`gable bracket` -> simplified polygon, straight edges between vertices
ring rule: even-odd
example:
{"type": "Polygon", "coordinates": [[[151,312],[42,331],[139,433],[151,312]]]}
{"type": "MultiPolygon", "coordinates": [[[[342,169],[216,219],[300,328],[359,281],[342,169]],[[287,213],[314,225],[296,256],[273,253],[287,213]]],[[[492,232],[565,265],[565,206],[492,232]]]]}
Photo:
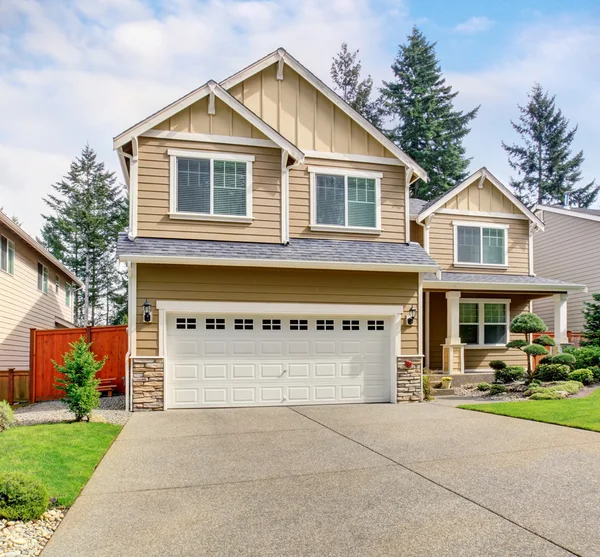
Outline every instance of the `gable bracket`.
{"type": "Polygon", "coordinates": [[[208,114],[210,115],[214,115],[216,114],[215,103],[215,96],[214,89],[211,89],[210,94],[209,92],[208,110],[208,114]]]}
{"type": "Polygon", "coordinates": [[[279,61],[278,59],[277,72],[276,79],[280,81],[284,80],[283,79],[283,74],[285,59],[284,61],[284,56],[280,54],[279,61]]]}

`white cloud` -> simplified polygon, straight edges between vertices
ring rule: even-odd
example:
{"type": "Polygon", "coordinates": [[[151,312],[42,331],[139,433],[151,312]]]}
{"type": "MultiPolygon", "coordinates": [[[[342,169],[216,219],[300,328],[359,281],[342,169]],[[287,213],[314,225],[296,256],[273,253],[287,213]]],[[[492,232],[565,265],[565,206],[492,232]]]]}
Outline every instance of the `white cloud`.
{"type": "Polygon", "coordinates": [[[454,31],[458,33],[467,34],[474,34],[484,32],[490,29],[495,24],[492,20],[484,16],[473,16],[467,20],[455,26],[454,31]]]}

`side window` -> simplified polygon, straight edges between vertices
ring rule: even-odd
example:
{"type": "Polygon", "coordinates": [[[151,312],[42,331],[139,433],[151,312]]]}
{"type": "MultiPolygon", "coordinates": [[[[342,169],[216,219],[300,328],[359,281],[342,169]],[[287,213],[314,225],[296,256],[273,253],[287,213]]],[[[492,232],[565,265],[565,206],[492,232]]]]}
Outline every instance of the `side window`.
{"type": "Polygon", "coordinates": [[[41,263],[38,262],[38,279],[37,277],[38,285],[38,289],[44,293],[48,293],[48,289],[49,273],[48,268],[41,263]]]}
{"type": "Polygon", "coordinates": [[[0,269],[10,274],[14,274],[15,247],[13,242],[4,236],[0,236],[0,269]]]}

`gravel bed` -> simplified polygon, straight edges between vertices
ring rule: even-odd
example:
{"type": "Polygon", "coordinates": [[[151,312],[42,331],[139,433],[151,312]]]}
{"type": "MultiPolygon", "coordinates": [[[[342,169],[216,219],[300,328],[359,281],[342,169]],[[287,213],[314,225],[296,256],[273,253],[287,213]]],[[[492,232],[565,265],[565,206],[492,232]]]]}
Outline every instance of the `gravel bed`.
{"type": "Polygon", "coordinates": [[[486,401],[502,402],[507,401],[530,400],[522,396],[523,392],[509,392],[501,395],[489,396],[488,391],[479,391],[476,387],[472,388],[465,388],[467,385],[453,388],[455,395],[462,397],[468,397],[476,399],[483,399],[486,401]]]}
{"type": "Polygon", "coordinates": [[[4,519],[0,519],[0,557],[13,557],[36,556],[40,555],[43,549],[64,517],[64,511],[59,509],[55,509],[46,512],[40,519],[28,522],[16,521],[8,521],[4,519]]]}
{"type": "MultiPolygon", "coordinates": [[[[70,421],[74,421],[74,416],[61,401],[50,401],[37,403],[15,409],[14,416],[14,426],[19,426],[70,421]]],[[[125,425],[131,413],[125,410],[125,396],[100,397],[100,406],[92,412],[92,421],[98,421],[120,425],[125,425]]]]}

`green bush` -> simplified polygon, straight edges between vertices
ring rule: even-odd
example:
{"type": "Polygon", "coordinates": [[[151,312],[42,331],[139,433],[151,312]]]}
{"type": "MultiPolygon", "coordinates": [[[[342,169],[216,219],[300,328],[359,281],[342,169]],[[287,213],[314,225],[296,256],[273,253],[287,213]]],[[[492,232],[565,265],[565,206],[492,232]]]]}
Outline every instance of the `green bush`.
{"type": "Polygon", "coordinates": [[[569,394],[574,394],[578,392],[582,387],[583,389],[583,384],[577,381],[570,381],[564,381],[558,382],[552,385],[544,387],[533,387],[524,392],[524,396],[530,396],[534,394],[539,394],[559,392],[566,392],[569,394]]]}
{"type": "Polygon", "coordinates": [[[507,367],[507,365],[504,361],[500,360],[493,360],[489,362],[489,367],[493,369],[494,370],[499,370],[503,369],[507,367]]]}
{"type": "Polygon", "coordinates": [[[592,367],[586,368],[591,370],[593,374],[595,383],[596,382],[600,382],[600,366],[596,366],[592,367]]]}
{"type": "Polygon", "coordinates": [[[537,344],[531,344],[523,347],[521,350],[528,355],[532,356],[547,355],[548,351],[544,346],[537,344]]]}
{"type": "Polygon", "coordinates": [[[10,428],[14,420],[14,414],[12,409],[8,402],[4,400],[0,400],[0,433],[9,428],[10,428]]]}
{"type": "Polygon", "coordinates": [[[541,336],[537,338],[532,342],[543,346],[556,346],[556,343],[554,339],[548,335],[541,335],[541,336]]]}
{"type": "Polygon", "coordinates": [[[579,348],[571,347],[566,347],[563,352],[572,355],[575,359],[574,368],[576,369],[589,368],[587,369],[600,366],[600,346],[588,346],[579,348]]]}
{"type": "Polygon", "coordinates": [[[523,367],[519,366],[508,366],[503,369],[496,370],[494,376],[495,374],[495,383],[509,383],[520,380],[524,377],[525,371],[523,367]]]}
{"type": "Polygon", "coordinates": [[[423,375],[423,399],[426,400],[430,400],[433,398],[432,395],[432,389],[430,380],[429,376],[425,375],[423,375]]]}
{"type": "Polygon", "coordinates": [[[528,387],[531,388],[538,387],[542,385],[541,381],[537,380],[538,379],[534,379],[529,383],[528,387]]]}
{"type": "Polygon", "coordinates": [[[527,334],[547,331],[547,327],[542,319],[534,313],[522,313],[514,318],[511,323],[510,328],[511,332],[527,334]]]}
{"type": "Polygon", "coordinates": [[[489,393],[490,396],[493,396],[505,393],[507,392],[507,388],[504,385],[500,384],[494,384],[490,386],[489,393]]]}
{"type": "Polygon", "coordinates": [[[566,353],[555,354],[551,359],[551,363],[554,364],[568,365],[572,370],[576,363],[576,358],[572,354],[566,353]]]}
{"type": "Polygon", "coordinates": [[[482,383],[477,384],[477,389],[480,391],[489,391],[491,387],[491,385],[490,384],[486,382],[482,382],[482,383]]]}
{"type": "Polygon", "coordinates": [[[510,341],[506,344],[507,348],[513,348],[520,349],[528,345],[527,341],[526,341],[522,339],[518,339],[510,341]]]}
{"type": "Polygon", "coordinates": [[[19,472],[10,472],[0,476],[0,517],[10,520],[22,520],[26,521],[38,519],[47,510],[49,499],[48,493],[44,485],[37,479],[19,472]]]}
{"type": "Polygon", "coordinates": [[[570,372],[570,369],[568,365],[556,364],[550,363],[552,364],[541,364],[536,367],[535,378],[542,381],[562,381],[567,380],[570,372]]]}
{"type": "Polygon", "coordinates": [[[580,382],[585,385],[588,385],[594,382],[594,374],[590,369],[584,368],[582,369],[578,369],[569,373],[568,378],[570,380],[576,381],[580,382]]]}
{"type": "Polygon", "coordinates": [[[565,398],[565,395],[559,392],[539,392],[531,395],[529,400],[557,400],[565,398]]]}

